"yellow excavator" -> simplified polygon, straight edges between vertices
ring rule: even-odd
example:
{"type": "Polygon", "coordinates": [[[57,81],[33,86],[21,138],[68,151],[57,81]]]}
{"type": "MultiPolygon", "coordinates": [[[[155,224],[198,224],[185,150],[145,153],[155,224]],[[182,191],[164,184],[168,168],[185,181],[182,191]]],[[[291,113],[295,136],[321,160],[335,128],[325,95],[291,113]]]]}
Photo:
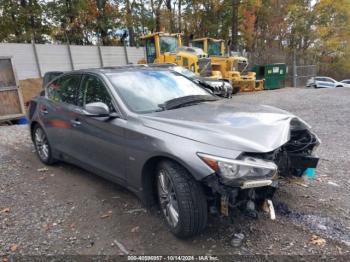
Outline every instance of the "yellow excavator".
{"type": "Polygon", "coordinates": [[[176,33],[172,34],[163,32],[156,32],[141,37],[141,40],[144,41],[146,49],[146,58],[137,62],[140,64],[151,64],[174,63],[178,65],[182,66],[192,71],[198,75],[206,77],[213,77],[218,79],[222,78],[220,71],[212,71],[211,60],[208,56],[202,49],[194,47],[186,47],[182,45],[182,38],[180,33],[176,33]]]}
{"type": "Polygon", "coordinates": [[[264,80],[256,80],[255,72],[247,72],[245,75],[244,73],[248,66],[248,62],[247,58],[239,56],[225,56],[225,45],[224,40],[220,39],[215,39],[206,37],[192,40],[192,46],[203,49],[205,53],[209,55],[211,61],[212,71],[219,71],[222,75],[223,79],[229,80],[232,84],[234,88],[238,88],[242,91],[258,91],[264,89],[264,80]]]}

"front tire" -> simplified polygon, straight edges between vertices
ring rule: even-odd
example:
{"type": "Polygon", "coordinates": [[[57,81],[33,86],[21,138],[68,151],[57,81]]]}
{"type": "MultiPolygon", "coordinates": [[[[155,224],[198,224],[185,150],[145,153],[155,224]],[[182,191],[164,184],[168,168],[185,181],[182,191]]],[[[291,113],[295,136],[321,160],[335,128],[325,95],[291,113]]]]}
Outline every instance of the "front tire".
{"type": "Polygon", "coordinates": [[[57,161],[53,158],[51,146],[50,145],[46,134],[42,127],[38,125],[36,125],[33,130],[33,140],[36,151],[37,154],[41,162],[42,162],[47,165],[51,165],[55,163],[57,161]]]}
{"type": "Polygon", "coordinates": [[[206,198],[201,185],[189,174],[187,170],[178,164],[170,161],[163,161],[158,165],[157,172],[157,189],[160,206],[170,231],[176,236],[180,238],[187,238],[199,234],[206,227],[208,214],[206,198]]]}

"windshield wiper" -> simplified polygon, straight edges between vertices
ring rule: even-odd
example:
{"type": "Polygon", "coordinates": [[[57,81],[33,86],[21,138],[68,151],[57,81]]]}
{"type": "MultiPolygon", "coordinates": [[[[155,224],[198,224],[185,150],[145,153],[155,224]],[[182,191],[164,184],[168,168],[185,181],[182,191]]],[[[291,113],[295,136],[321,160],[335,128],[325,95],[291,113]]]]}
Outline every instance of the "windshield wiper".
{"type": "Polygon", "coordinates": [[[213,96],[207,95],[188,95],[190,96],[186,96],[172,99],[167,101],[162,104],[158,105],[161,109],[166,110],[174,109],[195,103],[210,101],[214,101],[218,100],[218,98],[213,96]]]}

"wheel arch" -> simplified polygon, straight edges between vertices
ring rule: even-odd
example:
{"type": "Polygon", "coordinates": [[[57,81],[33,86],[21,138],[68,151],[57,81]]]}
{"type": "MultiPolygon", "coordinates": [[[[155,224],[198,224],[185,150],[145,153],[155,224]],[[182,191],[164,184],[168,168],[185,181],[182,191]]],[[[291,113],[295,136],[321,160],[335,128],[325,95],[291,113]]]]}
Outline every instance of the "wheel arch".
{"type": "Polygon", "coordinates": [[[188,173],[194,177],[185,163],[175,157],[167,155],[156,155],[148,159],[143,166],[141,175],[142,191],[142,200],[147,207],[152,207],[157,203],[156,182],[156,169],[159,163],[163,161],[170,161],[175,163],[181,166],[186,169],[188,173]]]}
{"type": "Polygon", "coordinates": [[[30,131],[32,142],[34,138],[33,137],[33,133],[35,126],[39,125],[40,126],[39,122],[35,121],[32,121],[30,124],[30,131]]]}

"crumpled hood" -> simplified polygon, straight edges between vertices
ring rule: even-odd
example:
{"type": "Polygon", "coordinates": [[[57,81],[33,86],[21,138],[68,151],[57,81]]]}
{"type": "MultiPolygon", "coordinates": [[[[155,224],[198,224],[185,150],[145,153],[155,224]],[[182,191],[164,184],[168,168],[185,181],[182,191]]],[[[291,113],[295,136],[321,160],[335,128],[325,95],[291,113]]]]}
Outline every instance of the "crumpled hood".
{"type": "Polygon", "coordinates": [[[269,152],[274,150],[286,143],[290,138],[290,126],[293,119],[306,128],[304,122],[289,112],[269,106],[249,104],[251,105],[237,103],[231,104],[224,100],[213,102],[207,102],[192,106],[185,107],[173,110],[158,112],[142,116],[143,122],[145,126],[200,142],[228,149],[246,152],[269,152]]]}

